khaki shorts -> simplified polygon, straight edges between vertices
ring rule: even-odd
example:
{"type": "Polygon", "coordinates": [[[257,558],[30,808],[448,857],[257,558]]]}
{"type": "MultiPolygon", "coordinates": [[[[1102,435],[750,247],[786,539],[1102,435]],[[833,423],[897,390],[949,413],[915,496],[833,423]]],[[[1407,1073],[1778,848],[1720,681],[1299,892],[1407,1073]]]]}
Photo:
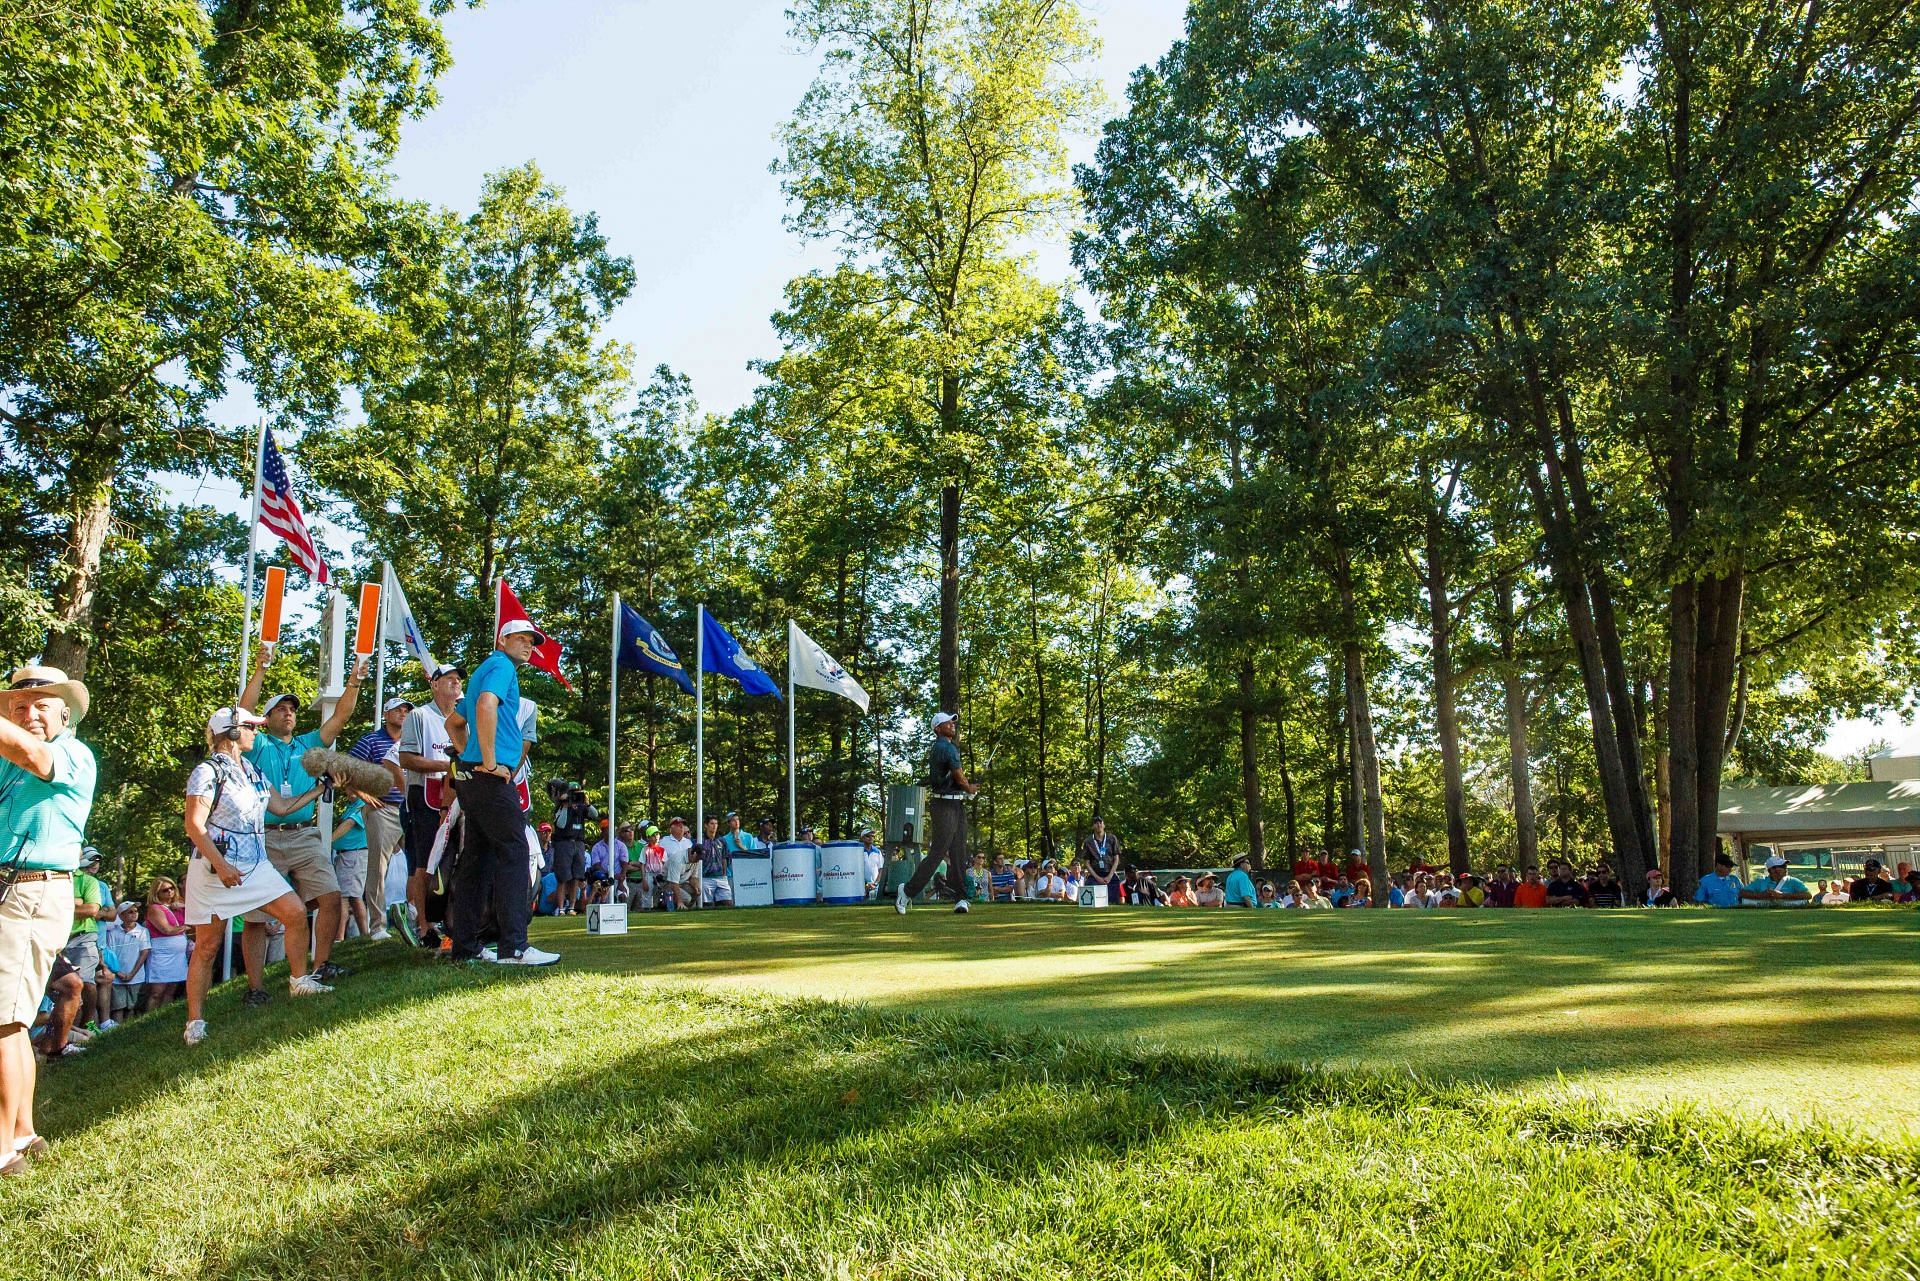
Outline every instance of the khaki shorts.
{"type": "Polygon", "coordinates": [[[268,860],[287,880],[301,899],[310,905],[325,895],[339,892],[340,887],[327,846],[317,826],[294,828],[268,826],[265,830],[265,844],[268,860]]]}
{"type": "Polygon", "coordinates": [[[60,873],[47,880],[15,883],[0,910],[0,1027],[15,1024],[30,1025],[36,1017],[54,964],[72,933],[75,903],[71,873],[60,873]]]}
{"type": "Polygon", "coordinates": [[[400,848],[403,838],[399,805],[395,805],[385,809],[364,811],[368,844],[367,877],[361,892],[371,911],[377,914],[385,909],[385,874],[389,860],[400,848]]]}

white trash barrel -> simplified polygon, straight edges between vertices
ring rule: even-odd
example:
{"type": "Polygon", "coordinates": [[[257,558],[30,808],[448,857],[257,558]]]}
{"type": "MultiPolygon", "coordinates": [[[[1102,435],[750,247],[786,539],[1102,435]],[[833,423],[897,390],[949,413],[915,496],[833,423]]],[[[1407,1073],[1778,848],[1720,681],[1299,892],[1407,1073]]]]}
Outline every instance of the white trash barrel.
{"type": "Polygon", "coordinates": [[[740,908],[764,907],[773,905],[772,860],[768,854],[761,852],[733,854],[730,859],[730,876],[732,884],[734,906],[740,908]]]}
{"type": "Polygon", "coordinates": [[[773,845],[771,861],[772,901],[775,906],[812,906],[816,898],[816,869],[817,847],[808,842],[781,842],[773,845]]]}
{"type": "Polygon", "coordinates": [[[824,903],[832,905],[850,905],[865,902],[865,853],[860,841],[829,841],[821,849],[821,893],[824,903]]]}

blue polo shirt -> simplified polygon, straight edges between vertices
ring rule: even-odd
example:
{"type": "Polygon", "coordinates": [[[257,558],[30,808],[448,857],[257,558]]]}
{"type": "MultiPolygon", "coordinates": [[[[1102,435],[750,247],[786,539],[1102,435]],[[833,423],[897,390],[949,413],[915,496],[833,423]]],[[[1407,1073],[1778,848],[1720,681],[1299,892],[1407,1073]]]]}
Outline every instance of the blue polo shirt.
{"type": "Polygon", "coordinates": [[[1696,904],[1718,907],[1731,907],[1740,905],[1739,893],[1743,887],[1738,878],[1730,875],[1724,876],[1715,873],[1704,876],[1700,879],[1694,900],[1696,904]]]}
{"type": "Polygon", "coordinates": [[[47,743],[52,759],[50,778],[43,780],[14,763],[0,760],[0,864],[17,858],[21,870],[73,871],[78,867],[96,784],[96,765],[93,753],[68,730],[47,743]]]}
{"type": "Polygon", "coordinates": [[[364,821],[364,807],[361,801],[352,801],[335,814],[335,824],[350,823],[350,829],[333,842],[333,849],[342,851],[365,850],[368,844],[364,821]]]}
{"type": "Polygon", "coordinates": [[[455,709],[468,723],[467,743],[460,758],[464,763],[477,764],[483,761],[478,729],[477,706],[481,694],[492,693],[498,700],[493,756],[495,763],[512,768],[519,763],[524,747],[520,721],[520,693],[516,665],[506,652],[497,649],[475,671],[455,709]]]}
{"type": "MultiPolygon", "coordinates": [[[[1763,871],[1760,876],[1754,879],[1746,888],[1751,891],[1762,892],[1774,890],[1784,893],[1810,893],[1809,889],[1804,882],[1790,875],[1785,875],[1777,883],[1763,871]]],[[[1786,906],[1808,906],[1812,900],[1782,904],[1786,906]]],[[[1748,906],[1772,906],[1776,904],[1760,902],[1750,902],[1748,906]]]]}
{"type": "MultiPolygon", "coordinates": [[[[254,747],[245,756],[260,771],[270,791],[283,797],[292,797],[307,791],[316,781],[300,763],[305,751],[326,746],[317,730],[295,736],[285,742],[263,729],[256,735],[254,747]]],[[[275,815],[269,810],[263,815],[267,827],[307,823],[315,818],[316,802],[311,802],[288,815],[275,815]]]]}
{"type": "Polygon", "coordinates": [[[1243,870],[1236,866],[1227,875],[1224,892],[1226,904],[1233,905],[1257,906],[1257,894],[1251,877],[1243,870]]]}

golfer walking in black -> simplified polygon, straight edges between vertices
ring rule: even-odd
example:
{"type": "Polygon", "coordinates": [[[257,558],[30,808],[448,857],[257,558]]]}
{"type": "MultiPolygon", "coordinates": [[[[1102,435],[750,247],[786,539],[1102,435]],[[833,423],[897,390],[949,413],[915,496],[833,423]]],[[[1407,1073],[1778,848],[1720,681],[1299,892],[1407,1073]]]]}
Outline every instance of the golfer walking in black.
{"type": "Polygon", "coordinates": [[[947,889],[955,903],[954,912],[964,914],[970,910],[964,879],[968,863],[966,801],[979,789],[966,778],[956,744],[957,716],[945,710],[934,715],[932,726],[935,737],[930,749],[928,782],[931,825],[929,848],[908,882],[900,888],[896,900],[896,912],[906,915],[912,900],[932,881],[942,861],[947,863],[947,889]]]}

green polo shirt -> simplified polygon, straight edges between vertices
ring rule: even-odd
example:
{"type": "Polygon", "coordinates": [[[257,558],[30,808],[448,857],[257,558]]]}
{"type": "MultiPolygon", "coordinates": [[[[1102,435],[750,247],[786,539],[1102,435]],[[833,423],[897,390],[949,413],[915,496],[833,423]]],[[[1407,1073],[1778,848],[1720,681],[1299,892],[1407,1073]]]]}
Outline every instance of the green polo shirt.
{"type": "Polygon", "coordinates": [[[73,871],[78,867],[96,784],[96,763],[91,751],[68,730],[48,743],[53,758],[50,778],[43,780],[12,762],[0,761],[0,864],[17,857],[21,870],[73,871]]]}
{"type": "MultiPolygon", "coordinates": [[[[317,730],[298,735],[285,742],[263,730],[256,737],[254,748],[246,754],[265,779],[270,792],[285,797],[297,796],[311,788],[316,781],[300,763],[305,751],[326,746],[317,730]]],[[[301,809],[286,815],[265,814],[265,824],[270,827],[305,823],[315,819],[316,803],[311,801],[301,809]]]]}
{"type": "MultiPolygon", "coordinates": [[[[109,900],[102,882],[88,873],[76,872],[74,882],[75,904],[89,904],[98,909],[108,905],[109,900]]],[[[73,930],[73,937],[96,935],[99,928],[99,917],[86,918],[75,916],[73,930]]]]}

